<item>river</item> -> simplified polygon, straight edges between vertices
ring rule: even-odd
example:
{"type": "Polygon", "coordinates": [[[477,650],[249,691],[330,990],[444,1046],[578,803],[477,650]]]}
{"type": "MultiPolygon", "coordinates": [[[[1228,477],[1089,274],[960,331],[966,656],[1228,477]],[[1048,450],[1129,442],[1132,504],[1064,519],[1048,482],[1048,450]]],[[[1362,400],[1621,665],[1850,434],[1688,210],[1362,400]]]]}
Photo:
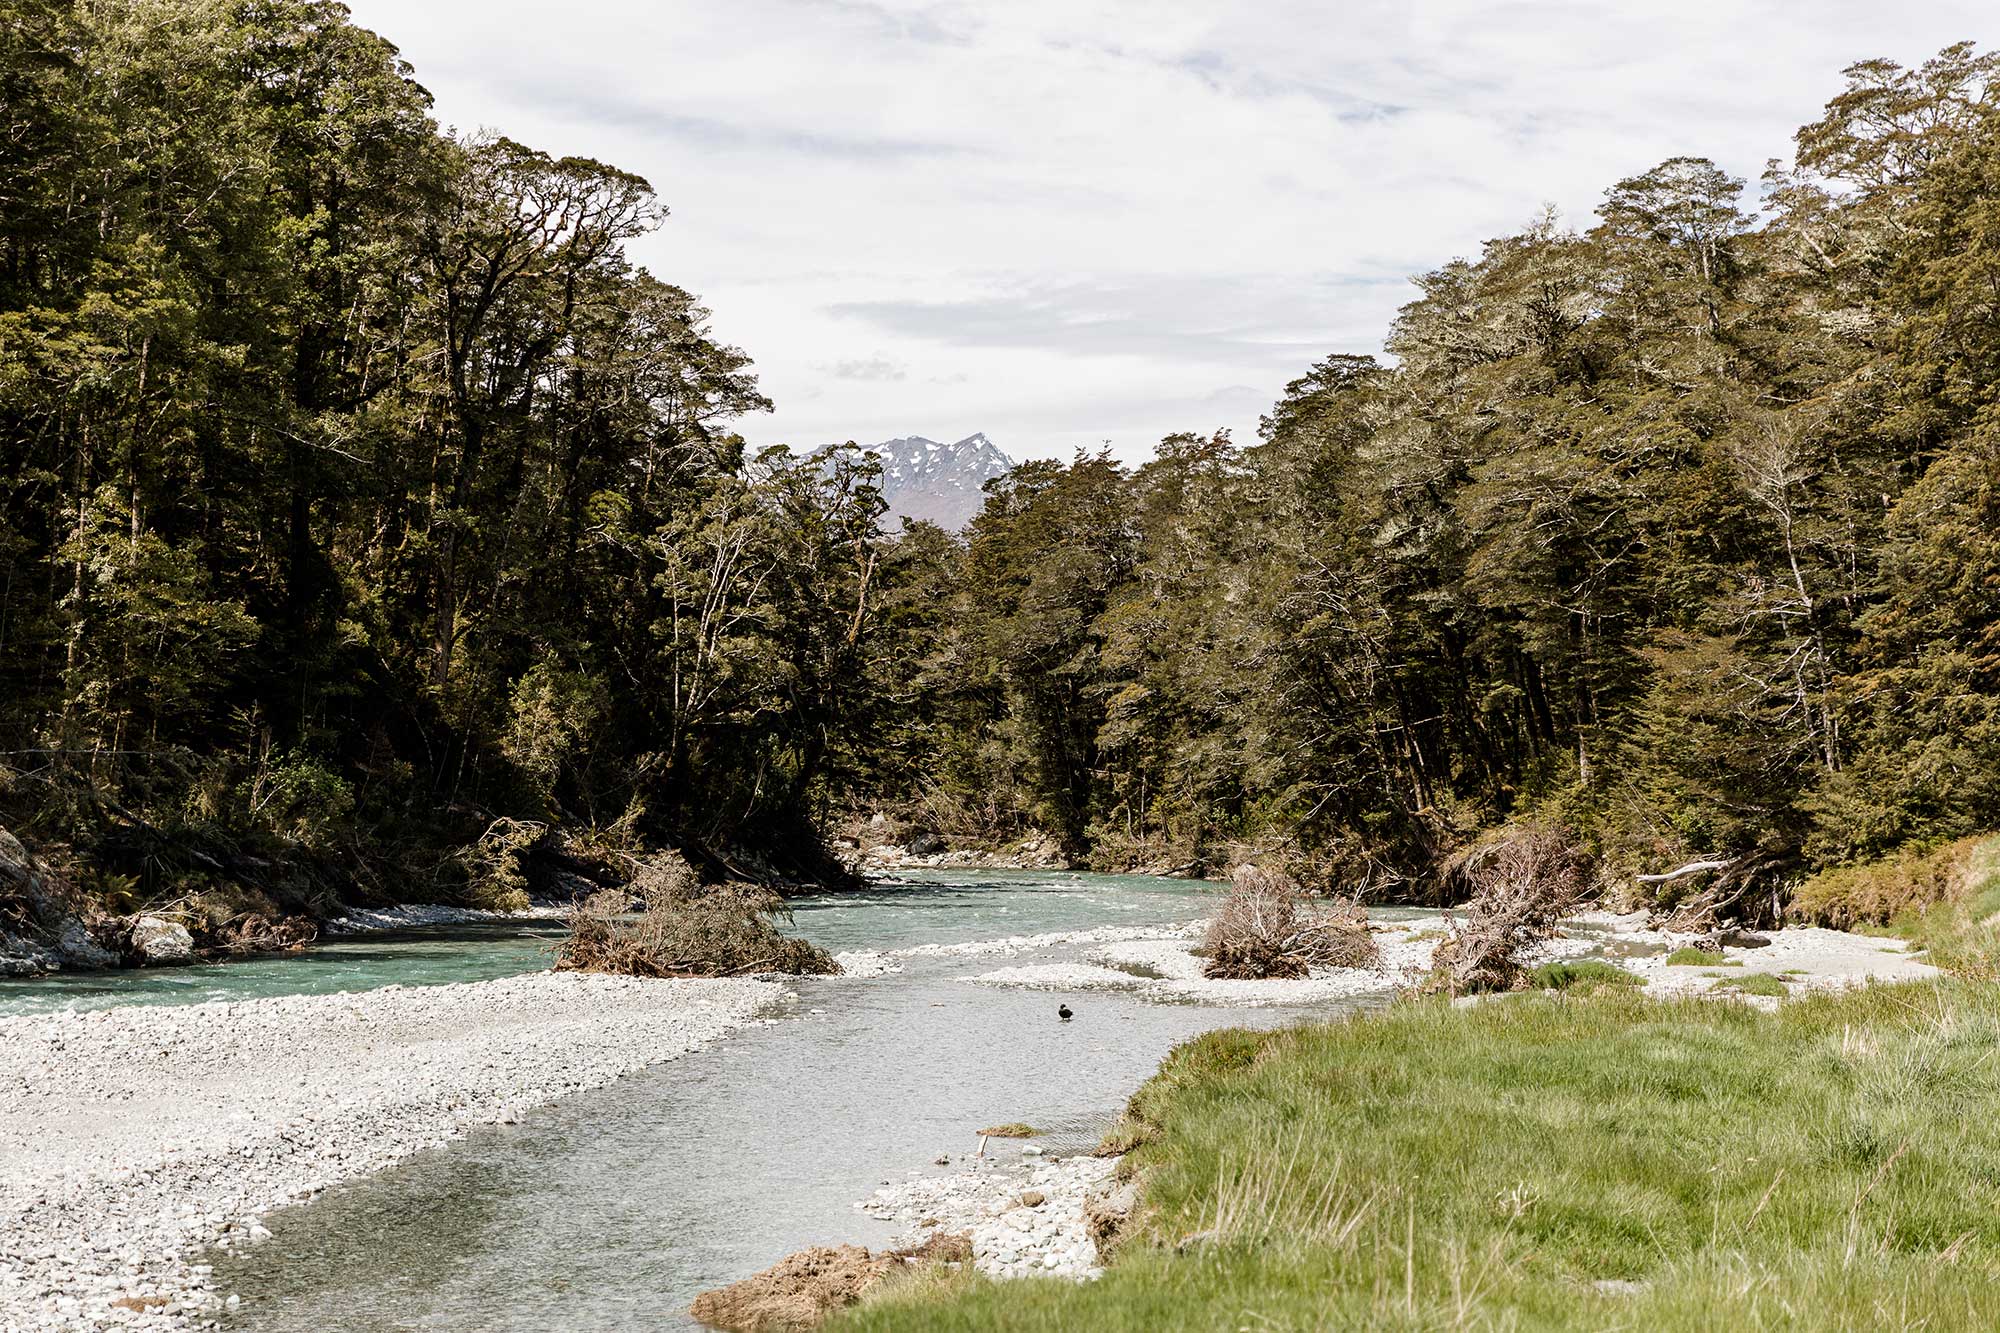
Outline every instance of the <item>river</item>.
{"type": "MultiPolygon", "coordinates": [[[[242,1298],[227,1327],[246,1330],[602,1330],[685,1326],[692,1297],[812,1244],[886,1242],[889,1228],[854,1209],[874,1188],[974,1150],[979,1126],[1021,1119],[1050,1132],[1038,1142],[1055,1151],[1088,1147],[1174,1044],[1217,1026],[1272,1026],[1354,1005],[1225,1010],[1101,992],[1062,995],[969,984],[969,978],[1016,961],[1067,962],[1088,949],[1057,945],[1023,959],[954,951],[897,956],[890,976],[793,980],[794,998],[716,1046],[530,1113],[519,1125],[490,1127],[266,1219],[274,1235],[239,1254],[216,1256],[218,1288],[242,1298]],[[1054,1011],[1065,998],[1077,1013],[1067,1024],[1054,1011]]],[[[925,872],[886,878],[865,891],[795,901],[796,930],[831,949],[894,951],[1110,926],[1153,926],[1204,915],[1214,889],[1185,881],[1048,872],[925,872]]],[[[503,925],[348,939],[292,958],[0,988],[0,1014],[57,1004],[155,1003],[482,979],[545,967],[552,929],[503,925]]]]}

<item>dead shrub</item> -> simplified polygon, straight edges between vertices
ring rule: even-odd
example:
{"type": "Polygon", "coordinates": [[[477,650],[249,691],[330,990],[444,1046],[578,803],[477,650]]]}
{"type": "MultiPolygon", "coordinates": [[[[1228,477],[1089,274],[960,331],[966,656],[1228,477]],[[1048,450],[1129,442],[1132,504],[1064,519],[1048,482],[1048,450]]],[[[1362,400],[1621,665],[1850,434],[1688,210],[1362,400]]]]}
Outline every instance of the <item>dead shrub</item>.
{"type": "Polygon", "coordinates": [[[1313,967],[1372,967],[1378,952],[1363,909],[1353,899],[1308,900],[1288,874],[1244,864],[1233,872],[1230,893],[1208,928],[1202,948],[1208,960],[1203,972],[1210,978],[1244,980],[1300,978],[1313,967]]]}
{"type": "Polygon", "coordinates": [[[1472,893],[1463,921],[1452,917],[1449,937],[1438,945],[1424,990],[1452,995],[1518,989],[1527,985],[1527,974],[1519,956],[1524,950],[1548,938],[1562,919],[1572,914],[1588,896],[1593,880],[1591,859],[1568,831],[1548,825],[1530,825],[1488,841],[1455,858],[1446,869],[1447,880],[1466,885],[1472,893]]]}
{"type": "Polygon", "coordinates": [[[570,911],[569,935],[557,949],[556,970],[594,971],[645,977],[717,977],[759,972],[832,975],[840,970],[825,949],[780,932],[773,918],[789,918],[781,898],[764,888],[747,884],[703,885],[682,857],[668,852],[642,862],[629,887],[595,892],[570,911]]]}

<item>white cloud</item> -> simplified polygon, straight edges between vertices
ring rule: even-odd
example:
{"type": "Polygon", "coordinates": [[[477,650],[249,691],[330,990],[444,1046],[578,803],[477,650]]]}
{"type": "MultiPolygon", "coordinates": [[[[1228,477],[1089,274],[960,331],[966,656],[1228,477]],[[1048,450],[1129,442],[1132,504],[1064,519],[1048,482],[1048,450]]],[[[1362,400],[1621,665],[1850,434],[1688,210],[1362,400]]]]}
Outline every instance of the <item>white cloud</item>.
{"type": "Polygon", "coordinates": [[[1264,0],[1020,0],[975,4],[905,0],[571,0],[557,15],[525,0],[350,0],[357,19],[403,46],[448,124],[493,127],[550,150],[602,158],[648,176],[675,216],[636,251],[658,273],[704,295],[721,335],[752,353],[779,411],[744,424],[758,444],[987,433],[1016,456],[1056,455],[1109,438],[1130,458],[1168,431],[1232,426],[1244,438],[1284,383],[1325,351],[1372,350],[1409,289],[1402,281],[1524,223],[1547,201],[1582,221],[1609,184],[1676,153],[1708,155],[1750,180],[1839,86],[1842,66],[1873,55],[1917,62],[1952,40],[2000,38],[1990,0],[1518,0],[1264,0]]]}

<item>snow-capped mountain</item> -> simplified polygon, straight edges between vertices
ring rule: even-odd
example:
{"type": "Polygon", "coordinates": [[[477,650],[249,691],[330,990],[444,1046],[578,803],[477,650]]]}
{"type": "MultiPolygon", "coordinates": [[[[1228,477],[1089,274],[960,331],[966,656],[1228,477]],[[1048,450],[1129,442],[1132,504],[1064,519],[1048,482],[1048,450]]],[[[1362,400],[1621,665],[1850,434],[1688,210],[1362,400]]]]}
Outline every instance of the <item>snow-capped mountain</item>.
{"type": "Polygon", "coordinates": [[[888,518],[923,519],[953,531],[963,528],[984,504],[983,483],[1012,469],[1015,463],[981,432],[949,445],[918,436],[891,440],[869,447],[882,461],[881,491],[890,507],[888,518]]]}

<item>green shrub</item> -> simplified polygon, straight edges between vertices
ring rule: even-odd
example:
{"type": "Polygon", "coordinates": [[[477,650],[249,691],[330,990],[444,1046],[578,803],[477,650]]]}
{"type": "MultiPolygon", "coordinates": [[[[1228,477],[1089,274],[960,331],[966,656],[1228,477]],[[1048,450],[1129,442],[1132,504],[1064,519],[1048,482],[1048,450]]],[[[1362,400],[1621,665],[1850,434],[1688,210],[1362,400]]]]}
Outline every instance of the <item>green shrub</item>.
{"type": "Polygon", "coordinates": [[[1603,986],[1637,987],[1647,984],[1644,978],[1600,960],[1586,960],[1552,962],[1533,969],[1529,974],[1530,986],[1537,989],[1570,990],[1588,990],[1603,986]]]}
{"type": "Polygon", "coordinates": [[[1721,955],[1690,947],[1684,947],[1673,950],[1665,959],[1669,966],[1713,966],[1718,967],[1741,966],[1741,961],[1725,960],[1721,955]]]}
{"type": "Polygon", "coordinates": [[[547,826],[536,822],[501,818],[493,821],[477,842],[459,852],[459,860],[466,873],[466,905],[498,912],[523,913],[532,905],[522,859],[547,832],[547,826]]]}

